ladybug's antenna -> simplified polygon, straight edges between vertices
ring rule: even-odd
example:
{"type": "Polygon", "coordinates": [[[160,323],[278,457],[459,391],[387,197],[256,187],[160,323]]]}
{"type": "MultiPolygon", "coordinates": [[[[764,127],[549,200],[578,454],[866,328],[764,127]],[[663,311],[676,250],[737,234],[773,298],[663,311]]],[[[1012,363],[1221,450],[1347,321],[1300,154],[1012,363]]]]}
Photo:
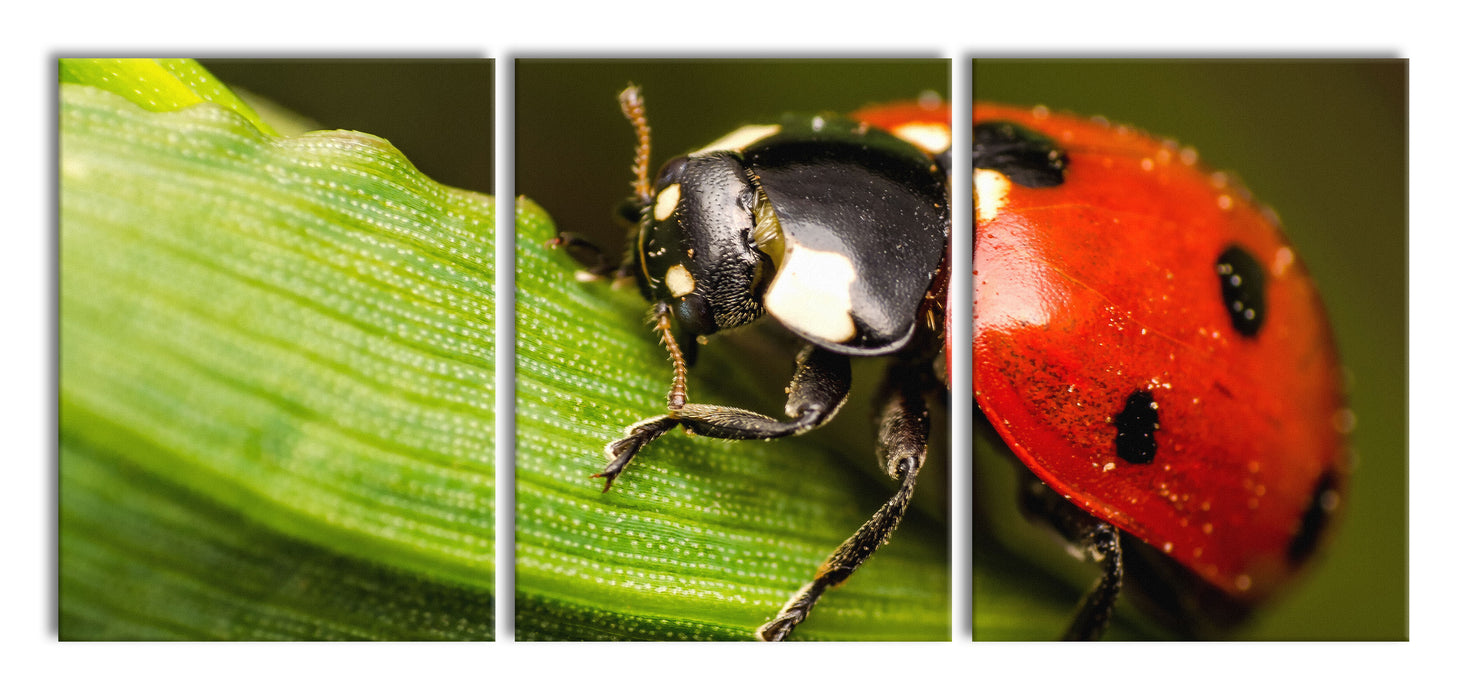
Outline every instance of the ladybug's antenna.
{"type": "Polygon", "coordinates": [[[645,107],[639,87],[630,83],[619,95],[619,104],[624,115],[632,125],[636,131],[638,141],[632,168],[634,176],[632,183],[635,199],[642,204],[650,203],[654,197],[648,174],[651,148],[650,141],[650,129],[646,116],[645,107]]]}
{"type": "Polygon", "coordinates": [[[654,329],[659,335],[670,356],[674,366],[674,379],[667,400],[668,409],[675,411],[682,409],[687,403],[686,379],[687,373],[687,363],[672,331],[672,311],[667,303],[659,301],[653,311],[654,329]]]}
{"type": "MultiPolygon", "coordinates": [[[[634,198],[641,206],[648,206],[654,198],[648,174],[651,148],[650,132],[640,88],[634,84],[630,84],[619,95],[619,103],[624,115],[635,129],[638,141],[632,165],[634,198]]],[[[666,302],[660,301],[653,310],[654,328],[670,354],[674,367],[674,379],[666,401],[670,411],[681,410],[687,403],[686,383],[687,364],[672,330],[672,310],[666,302]]]]}

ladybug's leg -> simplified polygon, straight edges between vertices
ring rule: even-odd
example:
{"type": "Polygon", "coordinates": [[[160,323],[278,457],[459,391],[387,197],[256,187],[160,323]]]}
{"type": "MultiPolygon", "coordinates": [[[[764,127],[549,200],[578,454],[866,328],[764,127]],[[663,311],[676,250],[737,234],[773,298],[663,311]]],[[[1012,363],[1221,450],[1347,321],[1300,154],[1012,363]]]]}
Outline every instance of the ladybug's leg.
{"type": "MultiPolygon", "coordinates": [[[[609,276],[616,282],[635,275],[632,261],[625,254],[620,261],[608,256],[601,246],[576,234],[562,231],[547,241],[546,245],[551,248],[561,248],[584,268],[576,273],[578,280],[585,282],[609,276]]],[[[628,249],[635,244],[642,213],[652,202],[633,199],[626,200],[616,209],[616,217],[627,229],[628,249]]]]}
{"type": "Polygon", "coordinates": [[[1119,536],[1114,526],[1108,523],[1098,521],[1084,533],[1081,545],[1101,567],[1102,572],[1087,595],[1081,602],[1070,625],[1062,639],[1068,641],[1093,641],[1099,639],[1108,626],[1111,614],[1120,593],[1122,576],[1122,559],[1119,536]]]}
{"type": "Polygon", "coordinates": [[[1083,556],[1088,556],[1100,566],[1101,574],[1078,606],[1071,623],[1062,639],[1068,641],[1092,641],[1098,639],[1106,630],[1121,589],[1123,570],[1120,535],[1114,526],[1085,513],[1063,499],[1037,479],[1029,478],[1023,487],[1023,505],[1026,511],[1047,521],[1064,537],[1079,549],[1083,556]]]}
{"type": "Polygon", "coordinates": [[[562,249],[584,269],[576,271],[577,280],[586,282],[611,276],[614,280],[632,276],[633,272],[625,262],[612,260],[599,245],[570,232],[562,232],[545,242],[548,247],[562,249]]]}
{"type": "Polygon", "coordinates": [[[648,419],[628,427],[626,437],[609,444],[605,450],[610,462],[604,471],[591,478],[606,478],[606,490],[640,449],[678,425],[695,434],[733,440],[778,438],[801,434],[824,424],[834,417],[846,400],[851,384],[850,360],[847,356],[809,345],[798,354],[796,372],[787,390],[789,396],[785,411],[792,420],[784,421],[735,407],[704,404],[687,404],[662,416],[648,419]]]}
{"type": "Polygon", "coordinates": [[[929,416],[923,393],[928,382],[922,381],[922,370],[918,364],[894,364],[877,399],[878,444],[877,455],[883,469],[900,483],[897,492],[866,522],[833,552],[817,571],[815,577],[795,594],[774,618],[759,628],[756,635],[764,641],[779,641],[785,639],[795,626],[804,620],[825,590],[844,581],[886,541],[899,524],[912,497],[918,473],[925,459],[929,427],[929,416]]]}
{"type": "Polygon", "coordinates": [[[788,398],[784,412],[793,420],[783,421],[738,408],[705,404],[690,404],[673,413],[687,430],[696,434],[723,439],[769,439],[801,434],[825,424],[833,418],[846,401],[851,385],[850,357],[808,344],[798,355],[795,373],[787,389],[788,398]]]}
{"type": "Polygon", "coordinates": [[[613,481],[625,468],[638,451],[667,432],[679,423],[676,417],[670,416],[661,416],[647,419],[628,427],[626,431],[626,437],[608,444],[604,450],[605,456],[610,460],[608,466],[601,472],[590,477],[606,479],[603,488],[604,493],[610,489],[613,481]]]}

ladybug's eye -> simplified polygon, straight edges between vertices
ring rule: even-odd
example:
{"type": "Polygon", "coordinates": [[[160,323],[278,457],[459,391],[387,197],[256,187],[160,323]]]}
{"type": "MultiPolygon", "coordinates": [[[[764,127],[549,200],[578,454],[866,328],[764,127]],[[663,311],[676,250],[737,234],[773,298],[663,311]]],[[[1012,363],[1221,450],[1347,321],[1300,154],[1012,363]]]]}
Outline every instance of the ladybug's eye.
{"type": "Polygon", "coordinates": [[[688,294],[675,299],[671,305],[677,323],[681,332],[689,336],[697,337],[711,335],[720,329],[712,310],[703,296],[699,294],[688,294]]]}
{"type": "Polygon", "coordinates": [[[671,183],[682,180],[688,161],[687,156],[678,156],[664,164],[660,170],[654,185],[654,190],[661,190],[671,183]]]}

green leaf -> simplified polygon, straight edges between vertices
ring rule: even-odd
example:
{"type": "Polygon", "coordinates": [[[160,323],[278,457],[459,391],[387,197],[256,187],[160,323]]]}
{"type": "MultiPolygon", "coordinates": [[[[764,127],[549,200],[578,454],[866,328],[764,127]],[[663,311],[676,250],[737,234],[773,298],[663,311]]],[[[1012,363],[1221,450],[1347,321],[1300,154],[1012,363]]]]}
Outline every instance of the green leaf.
{"type": "MultiPolygon", "coordinates": [[[[235,100],[202,88],[203,81],[179,81],[207,99],[179,99],[177,84],[158,91],[177,99],[145,109],[127,97],[84,83],[97,62],[63,62],[60,92],[60,634],[63,639],[486,638],[493,637],[494,203],[490,197],[443,187],[423,176],[386,141],[356,132],[317,132],[291,139],[270,136],[235,100]]],[[[149,63],[121,66],[107,85],[155,84],[149,63]]]]}
{"type": "Polygon", "coordinates": [[[279,135],[225,85],[192,59],[130,59],[61,59],[59,66],[59,82],[94,86],[121,96],[150,111],[172,111],[203,102],[215,103],[243,117],[265,135],[279,135]]]}
{"type": "MultiPolygon", "coordinates": [[[[574,280],[577,265],[564,252],[544,246],[557,230],[544,212],[523,198],[517,204],[517,311],[516,634],[519,639],[746,639],[813,575],[820,563],[890,495],[896,484],[877,471],[868,401],[855,397],[834,423],[804,436],[776,441],[725,442],[673,433],[644,450],[607,493],[590,476],[605,467],[602,447],[633,422],[662,412],[672,366],[643,318],[647,308],[634,289],[574,280]]],[[[911,510],[893,538],[844,585],[827,593],[792,638],[809,640],[950,639],[950,598],[946,474],[939,448],[926,466],[917,490],[924,504],[911,510]]],[[[795,345],[760,332],[730,332],[702,347],[688,387],[693,401],[726,403],[781,416],[795,345]]],[[[856,392],[870,395],[875,377],[859,376],[856,392]]],[[[939,430],[933,444],[947,444],[939,430]]]]}

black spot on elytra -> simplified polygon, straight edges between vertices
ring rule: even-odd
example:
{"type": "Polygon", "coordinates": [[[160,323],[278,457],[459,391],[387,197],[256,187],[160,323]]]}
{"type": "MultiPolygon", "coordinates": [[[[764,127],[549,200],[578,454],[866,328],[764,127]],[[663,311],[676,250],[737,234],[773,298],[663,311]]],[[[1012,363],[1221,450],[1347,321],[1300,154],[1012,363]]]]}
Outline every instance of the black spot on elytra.
{"type": "Polygon", "coordinates": [[[1068,159],[1066,152],[1053,140],[1044,134],[1015,123],[1006,121],[987,121],[974,124],[973,130],[973,168],[998,171],[1015,184],[1031,188],[1055,187],[1064,183],[1068,159]]]}
{"type": "Polygon", "coordinates": [[[1329,522],[1331,513],[1339,502],[1338,480],[1334,469],[1328,468],[1318,481],[1309,503],[1288,546],[1287,555],[1291,564],[1297,566],[1308,560],[1318,547],[1329,522]]]}
{"type": "Polygon", "coordinates": [[[1150,464],[1158,451],[1154,433],[1159,426],[1159,415],[1154,397],[1149,391],[1137,390],[1129,396],[1122,411],[1114,416],[1113,422],[1117,431],[1116,444],[1116,453],[1119,458],[1133,464],[1150,464]]]}
{"type": "Polygon", "coordinates": [[[1253,255],[1238,245],[1230,245],[1217,259],[1215,269],[1220,281],[1223,301],[1233,327],[1245,337],[1254,337],[1259,331],[1265,319],[1267,309],[1265,296],[1266,272],[1253,255]]]}

